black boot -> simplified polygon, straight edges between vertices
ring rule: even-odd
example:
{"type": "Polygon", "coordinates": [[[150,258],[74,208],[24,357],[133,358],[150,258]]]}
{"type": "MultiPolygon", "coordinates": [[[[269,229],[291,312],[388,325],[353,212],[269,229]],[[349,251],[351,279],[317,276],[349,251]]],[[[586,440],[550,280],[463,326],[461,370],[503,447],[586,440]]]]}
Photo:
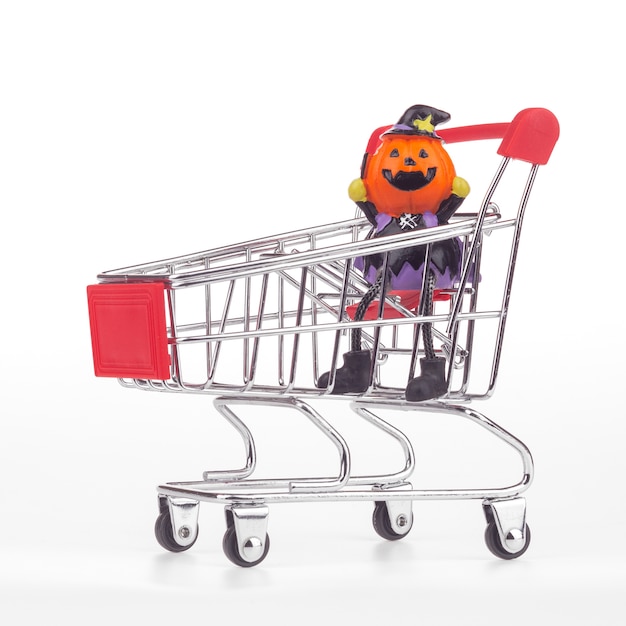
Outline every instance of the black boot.
{"type": "Polygon", "coordinates": [[[425,358],[420,359],[421,375],[413,379],[408,383],[405,396],[407,400],[417,402],[432,399],[443,395],[447,392],[446,371],[446,359],[442,357],[436,357],[431,359],[425,358]]]}
{"type": "MultiPolygon", "coordinates": [[[[335,382],[332,394],[357,393],[363,392],[367,390],[369,383],[369,377],[371,366],[371,355],[369,350],[349,351],[343,355],[344,365],[336,370],[335,382]]],[[[318,388],[327,388],[329,380],[329,371],[320,376],[316,384],[318,388]]]]}

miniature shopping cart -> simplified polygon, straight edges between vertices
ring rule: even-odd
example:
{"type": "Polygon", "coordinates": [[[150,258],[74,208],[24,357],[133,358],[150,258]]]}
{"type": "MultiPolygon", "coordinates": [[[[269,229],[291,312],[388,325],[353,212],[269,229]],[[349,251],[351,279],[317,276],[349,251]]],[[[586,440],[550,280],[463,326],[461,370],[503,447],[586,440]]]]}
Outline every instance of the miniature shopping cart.
{"type": "Polygon", "coordinates": [[[447,144],[478,141],[494,160],[496,173],[474,212],[458,212],[448,224],[379,238],[371,237],[371,224],[362,217],[103,273],[87,288],[95,375],[118,378],[123,387],[149,391],[212,395],[215,409],[243,439],[246,461],[232,470],[205,471],[201,480],[163,484],[157,487],[159,510],[154,532],[162,547],[175,553],[187,550],[197,541],[199,503],[221,503],[226,513],[225,554],[234,563],[247,568],[265,559],[270,545],[267,529],[269,506],[280,503],[335,501],[372,501],[374,530],[387,541],[405,537],[413,525],[412,501],[474,499],[481,501],[487,523],[485,538],[488,549],[499,558],[514,559],[525,552],[530,542],[524,494],[533,479],[533,461],[527,446],[474,408],[474,401],[491,397],[496,383],[524,214],[539,165],[547,163],[559,133],[558,121],[548,109],[523,109],[511,122],[461,127],[438,131],[447,144]],[[400,412],[456,415],[481,427],[519,454],[522,477],[513,485],[485,489],[415,489],[410,481],[417,463],[412,441],[382,412],[400,412]],[[453,237],[461,243],[463,272],[454,288],[438,293],[434,310],[427,315],[420,308],[419,293],[391,292],[373,302],[363,320],[354,320],[354,307],[370,286],[357,268],[359,259],[372,254],[384,255],[407,246],[430,246],[453,237]],[[338,468],[332,476],[270,479],[258,476],[256,443],[240,412],[239,407],[289,409],[314,424],[338,453],[338,468]],[[348,407],[355,419],[366,420],[383,439],[400,444],[402,469],[375,475],[355,475],[349,443],[318,406],[348,407]],[[404,392],[423,352],[418,333],[423,324],[431,324],[438,356],[446,357],[447,393],[433,401],[408,402],[404,392]],[[334,381],[351,332],[358,327],[372,356],[365,392],[333,394],[334,381]],[[327,373],[325,385],[319,386],[321,374],[327,373]],[[508,180],[517,190],[509,192],[508,180]]]}

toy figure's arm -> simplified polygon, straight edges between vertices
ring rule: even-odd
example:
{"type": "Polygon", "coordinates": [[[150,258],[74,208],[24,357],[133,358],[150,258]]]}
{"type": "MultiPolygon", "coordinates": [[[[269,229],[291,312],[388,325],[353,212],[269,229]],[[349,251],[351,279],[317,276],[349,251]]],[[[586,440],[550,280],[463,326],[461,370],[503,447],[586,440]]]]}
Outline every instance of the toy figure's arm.
{"type": "Polygon", "coordinates": [[[376,226],[375,218],[378,212],[376,209],[375,205],[367,200],[367,193],[362,178],[354,179],[349,186],[348,191],[350,199],[353,200],[362,211],[368,220],[372,225],[376,226]]]}
{"type": "Polygon", "coordinates": [[[462,203],[467,195],[469,194],[470,189],[469,185],[465,179],[459,177],[455,177],[452,188],[452,194],[446,199],[442,201],[436,214],[439,224],[446,224],[462,203]]]}

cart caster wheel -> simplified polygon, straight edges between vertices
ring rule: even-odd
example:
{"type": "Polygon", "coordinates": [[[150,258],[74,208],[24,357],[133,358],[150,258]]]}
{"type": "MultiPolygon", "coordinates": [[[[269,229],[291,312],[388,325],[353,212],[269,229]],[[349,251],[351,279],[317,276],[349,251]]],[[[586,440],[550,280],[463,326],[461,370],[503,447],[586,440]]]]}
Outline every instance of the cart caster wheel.
{"type": "Polygon", "coordinates": [[[396,528],[393,527],[390,517],[388,504],[385,500],[376,502],[372,518],[373,526],[377,534],[383,538],[392,541],[399,540],[406,536],[412,527],[413,521],[412,513],[401,513],[396,516],[396,528]]]}
{"type": "Polygon", "coordinates": [[[517,558],[526,552],[529,546],[531,538],[531,534],[529,526],[526,523],[524,534],[524,543],[516,552],[512,553],[507,550],[502,544],[500,536],[495,522],[489,522],[485,531],[485,543],[492,554],[501,559],[509,560],[517,558]]]}
{"type": "Polygon", "coordinates": [[[175,540],[173,531],[171,517],[168,509],[159,514],[155,523],[155,536],[159,544],[165,549],[172,552],[182,552],[187,550],[193,546],[197,537],[197,529],[196,532],[196,539],[188,545],[181,545],[175,540]]]}
{"type": "Polygon", "coordinates": [[[270,543],[269,535],[266,533],[263,544],[258,537],[252,537],[246,540],[243,549],[247,553],[246,555],[250,560],[243,558],[239,550],[236,532],[234,526],[229,526],[227,529],[223,538],[223,549],[226,556],[232,563],[241,567],[252,567],[262,562],[268,554],[270,543]]]}

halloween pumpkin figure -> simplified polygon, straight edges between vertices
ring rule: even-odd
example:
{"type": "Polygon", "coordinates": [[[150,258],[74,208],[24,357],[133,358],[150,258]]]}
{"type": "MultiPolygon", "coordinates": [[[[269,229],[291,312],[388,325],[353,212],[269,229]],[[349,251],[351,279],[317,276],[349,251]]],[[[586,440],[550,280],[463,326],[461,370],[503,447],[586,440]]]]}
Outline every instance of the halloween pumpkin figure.
{"type": "MultiPolygon", "coordinates": [[[[424,105],[414,105],[405,112],[397,123],[381,135],[377,148],[371,154],[365,153],[360,176],[349,185],[349,196],[358,205],[374,228],[373,236],[378,237],[445,224],[459,207],[470,191],[466,180],[456,176],[455,168],[435,129],[436,125],[449,121],[449,113],[424,105]]],[[[426,289],[421,296],[424,316],[432,314],[434,289],[449,289],[460,276],[462,251],[459,240],[452,239],[432,243],[429,262],[426,268],[426,245],[388,252],[386,289],[395,290],[421,290],[426,271],[426,289]]],[[[421,401],[435,398],[447,393],[446,359],[435,355],[431,323],[423,323],[422,330],[425,357],[420,360],[420,375],[407,382],[406,400],[421,401]]],[[[371,363],[371,352],[361,348],[361,329],[354,329],[351,335],[351,350],[344,355],[344,365],[337,370],[332,394],[364,392],[368,386],[371,363]]],[[[384,255],[380,253],[355,260],[355,267],[361,270],[371,286],[357,307],[354,320],[362,320],[369,305],[382,294],[384,255]]],[[[329,373],[324,373],[317,382],[321,389],[328,385],[329,373]]]]}

